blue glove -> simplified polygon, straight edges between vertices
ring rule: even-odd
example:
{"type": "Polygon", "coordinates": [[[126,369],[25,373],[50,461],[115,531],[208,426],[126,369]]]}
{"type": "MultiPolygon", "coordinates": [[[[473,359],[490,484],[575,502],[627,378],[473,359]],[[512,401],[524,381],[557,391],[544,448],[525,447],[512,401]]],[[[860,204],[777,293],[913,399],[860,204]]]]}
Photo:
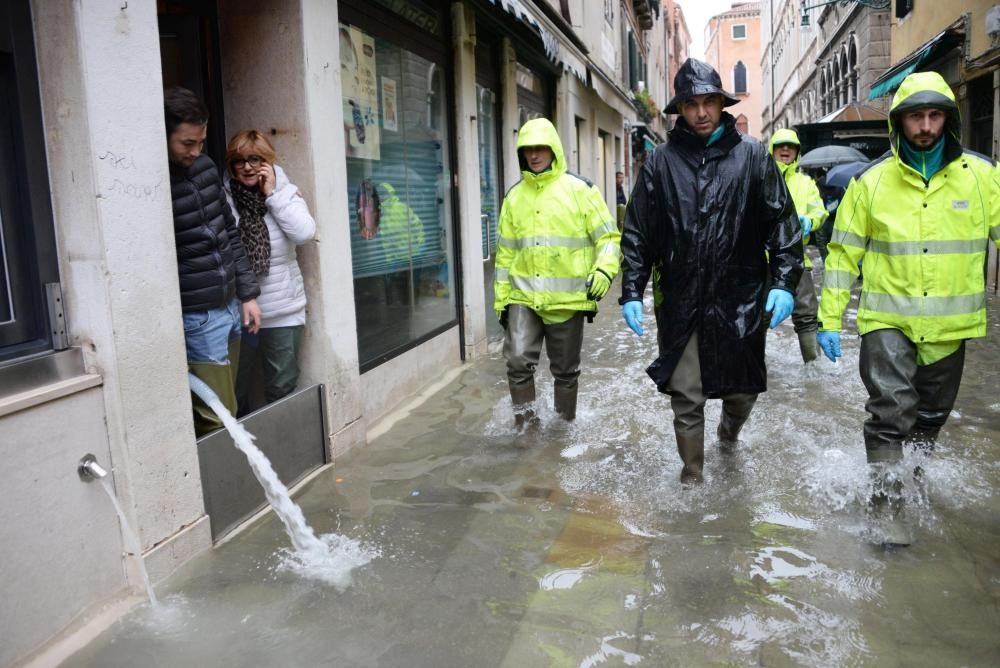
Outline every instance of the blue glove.
{"type": "Polygon", "coordinates": [[[817,343],[827,357],[834,362],[842,356],[841,350],[840,333],[833,331],[819,331],[817,334],[817,343]]]}
{"type": "Polygon", "coordinates": [[[774,288],[769,291],[766,302],[765,311],[773,313],[770,323],[771,330],[776,327],[791,314],[794,303],[794,297],[792,293],[784,289],[774,288]]]}
{"type": "Polygon", "coordinates": [[[639,301],[629,301],[623,304],[622,309],[623,317],[629,328],[639,336],[642,336],[644,331],[642,324],[643,320],[642,303],[639,301]]]}
{"type": "Polygon", "coordinates": [[[801,225],[803,238],[808,237],[812,229],[813,224],[812,220],[808,217],[804,215],[799,215],[799,221],[801,225]]]}

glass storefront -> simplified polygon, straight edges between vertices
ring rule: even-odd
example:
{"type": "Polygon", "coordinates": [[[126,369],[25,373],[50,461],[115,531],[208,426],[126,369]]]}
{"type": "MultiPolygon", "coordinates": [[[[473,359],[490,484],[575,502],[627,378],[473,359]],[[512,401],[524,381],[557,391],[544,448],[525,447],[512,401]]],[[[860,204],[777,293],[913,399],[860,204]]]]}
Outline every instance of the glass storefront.
{"type": "Polygon", "coordinates": [[[353,25],[341,24],[339,32],[354,286],[360,366],[363,371],[401,352],[418,340],[457,322],[451,191],[446,73],[442,64],[353,25]]]}

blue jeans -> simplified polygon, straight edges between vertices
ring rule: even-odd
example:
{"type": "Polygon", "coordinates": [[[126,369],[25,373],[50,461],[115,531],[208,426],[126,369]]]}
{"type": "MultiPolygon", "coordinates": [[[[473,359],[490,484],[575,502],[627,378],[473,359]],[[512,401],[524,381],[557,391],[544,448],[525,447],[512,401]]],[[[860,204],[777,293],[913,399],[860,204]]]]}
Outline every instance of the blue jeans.
{"type": "Polygon", "coordinates": [[[211,310],[184,312],[183,317],[184,330],[187,358],[189,362],[209,362],[223,364],[228,362],[228,348],[230,339],[239,339],[241,335],[241,318],[239,301],[234,298],[228,305],[211,310]]]}

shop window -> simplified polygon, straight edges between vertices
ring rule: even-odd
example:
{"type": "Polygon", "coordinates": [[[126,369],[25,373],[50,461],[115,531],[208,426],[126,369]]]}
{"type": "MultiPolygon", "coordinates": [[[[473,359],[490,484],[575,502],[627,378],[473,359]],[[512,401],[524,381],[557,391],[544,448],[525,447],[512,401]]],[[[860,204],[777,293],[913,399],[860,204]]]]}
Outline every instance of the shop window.
{"type": "Polygon", "coordinates": [[[66,346],[66,333],[60,319],[58,263],[48,194],[49,189],[29,3],[25,0],[0,4],[0,365],[66,346]]]}
{"type": "Polygon", "coordinates": [[[738,61],[734,67],[733,71],[734,93],[739,94],[745,94],[748,92],[747,87],[747,71],[746,67],[742,61],[738,61]]]}
{"type": "Polygon", "coordinates": [[[446,76],[440,64],[354,26],[340,25],[345,143],[351,216],[351,239],[360,369],[367,370],[457,321],[455,294],[450,177],[447,129],[446,76]]]}
{"type": "Polygon", "coordinates": [[[742,40],[746,39],[747,35],[746,24],[734,24],[731,28],[731,34],[733,40],[742,40]]]}

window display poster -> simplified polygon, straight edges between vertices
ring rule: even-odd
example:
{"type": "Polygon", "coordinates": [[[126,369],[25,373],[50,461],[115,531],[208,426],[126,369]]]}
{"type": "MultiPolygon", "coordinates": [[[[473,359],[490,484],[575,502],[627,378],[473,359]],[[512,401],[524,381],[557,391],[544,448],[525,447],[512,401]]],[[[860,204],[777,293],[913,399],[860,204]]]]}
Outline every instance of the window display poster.
{"type": "Polygon", "coordinates": [[[383,122],[382,126],[384,130],[396,132],[398,130],[396,110],[396,81],[382,76],[381,81],[383,122]]]}
{"type": "Polygon", "coordinates": [[[343,108],[347,155],[353,157],[374,160],[380,160],[380,149],[378,95],[376,80],[375,38],[354,27],[340,24],[341,77],[343,92],[343,108]]]}

